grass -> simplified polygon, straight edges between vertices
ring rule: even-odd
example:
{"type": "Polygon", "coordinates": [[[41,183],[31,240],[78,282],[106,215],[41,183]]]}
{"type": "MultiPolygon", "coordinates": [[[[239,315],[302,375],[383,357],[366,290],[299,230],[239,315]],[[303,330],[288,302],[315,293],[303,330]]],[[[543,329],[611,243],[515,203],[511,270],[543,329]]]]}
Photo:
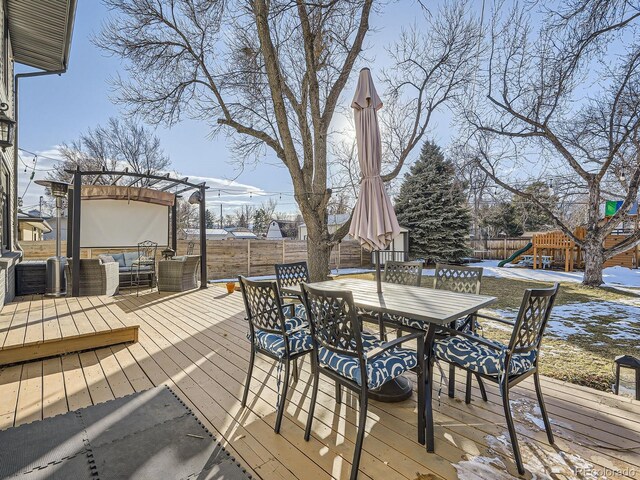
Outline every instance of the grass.
{"type": "MultiPolygon", "coordinates": [[[[640,300],[636,295],[605,288],[593,288],[574,283],[562,283],[556,302],[556,309],[564,304],[570,307],[563,309],[563,325],[576,326],[581,332],[567,335],[564,339],[549,333],[544,337],[540,365],[542,374],[561,380],[587,386],[604,391],[609,391],[614,380],[613,361],[617,355],[638,353],[638,340],[633,338],[612,339],[609,335],[614,331],[620,331],[620,315],[613,316],[607,313],[607,309],[595,309],[593,314],[584,306],[605,306],[626,308],[631,304],[640,307],[640,300]]],[[[528,288],[537,288],[550,285],[541,282],[516,280],[485,277],[482,281],[481,294],[495,296],[498,300],[487,313],[497,310],[501,313],[508,312],[510,316],[514,317],[520,305],[524,291],[528,288]]],[[[483,322],[483,335],[505,343],[509,342],[510,332],[497,324],[483,322]]],[[[425,277],[422,284],[430,287],[433,283],[432,278],[425,277]]],[[[364,274],[355,276],[359,278],[373,279],[373,274],[364,274]]],[[[634,325],[632,329],[637,333],[640,327],[634,325]]]]}

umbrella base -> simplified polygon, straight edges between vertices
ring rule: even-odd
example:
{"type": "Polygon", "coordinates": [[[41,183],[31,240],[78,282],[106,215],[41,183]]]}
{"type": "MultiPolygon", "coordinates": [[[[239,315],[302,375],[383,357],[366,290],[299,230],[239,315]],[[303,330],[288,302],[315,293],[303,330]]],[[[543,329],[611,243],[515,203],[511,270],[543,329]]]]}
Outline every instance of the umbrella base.
{"type": "Polygon", "coordinates": [[[379,388],[374,390],[369,390],[368,395],[371,400],[388,403],[400,402],[409,399],[412,394],[412,381],[403,376],[399,376],[383,385],[379,388]]]}

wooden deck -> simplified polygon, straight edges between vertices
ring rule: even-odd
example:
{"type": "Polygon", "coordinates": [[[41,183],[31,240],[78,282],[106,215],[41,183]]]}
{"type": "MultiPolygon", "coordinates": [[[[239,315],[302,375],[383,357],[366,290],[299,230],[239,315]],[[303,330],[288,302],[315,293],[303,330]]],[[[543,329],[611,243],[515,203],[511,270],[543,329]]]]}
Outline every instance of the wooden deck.
{"type": "MultiPolygon", "coordinates": [[[[264,480],[348,478],[356,430],[357,415],[355,398],[346,393],[340,406],[334,403],[332,383],[322,379],[312,438],[308,443],[302,438],[309,400],[309,361],[304,361],[302,376],[292,389],[280,436],[273,433],[277,369],[269,360],[257,360],[248,408],[242,409],[239,402],[248,362],[248,347],[240,294],[227,295],[221,288],[215,287],[183,294],[148,293],[139,297],[124,295],[113,298],[94,297],[81,299],[70,310],[107,322],[116,318],[133,317],[140,326],[139,342],[0,368],[0,430],[164,384],[172,388],[255,476],[264,480]]],[[[505,479],[516,473],[497,390],[488,384],[489,402],[482,402],[476,392],[471,406],[463,403],[463,385],[459,384],[457,399],[449,399],[445,392],[434,400],[436,431],[436,453],[428,454],[416,441],[416,411],[415,398],[399,404],[370,403],[360,479],[391,479],[478,478],[505,479]]],[[[612,478],[635,477],[640,471],[640,402],[544,378],[543,387],[556,438],[556,446],[548,446],[537,409],[532,382],[527,380],[513,390],[513,405],[528,478],[612,478]]],[[[32,299],[6,306],[4,311],[23,311],[32,299]]]]}
{"type": "Polygon", "coordinates": [[[4,307],[0,313],[0,365],[4,365],[49,357],[57,355],[109,346],[138,340],[138,326],[129,321],[131,317],[124,315],[106,315],[108,308],[93,298],[44,298],[40,296],[29,296],[4,307]]]}

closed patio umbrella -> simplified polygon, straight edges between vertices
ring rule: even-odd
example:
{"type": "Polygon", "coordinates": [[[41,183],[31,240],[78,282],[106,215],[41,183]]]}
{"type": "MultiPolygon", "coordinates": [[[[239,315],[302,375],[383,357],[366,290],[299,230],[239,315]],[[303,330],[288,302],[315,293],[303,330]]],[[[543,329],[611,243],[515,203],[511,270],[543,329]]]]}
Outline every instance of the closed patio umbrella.
{"type": "Polygon", "coordinates": [[[382,153],[380,133],[377,112],[383,105],[376,91],[369,68],[363,68],[360,72],[357,88],[352,103],[354,114],[357,145],[359,163],[362,175],[359,194],[355,207],[352,221],[349,232],[366,250],[377,250],[377,271],[378,291],[381,291],[379,251],[385,249],[400,232],[400,228],[391,202],[386,192],[381,176],[381,157],[382,153]]]}

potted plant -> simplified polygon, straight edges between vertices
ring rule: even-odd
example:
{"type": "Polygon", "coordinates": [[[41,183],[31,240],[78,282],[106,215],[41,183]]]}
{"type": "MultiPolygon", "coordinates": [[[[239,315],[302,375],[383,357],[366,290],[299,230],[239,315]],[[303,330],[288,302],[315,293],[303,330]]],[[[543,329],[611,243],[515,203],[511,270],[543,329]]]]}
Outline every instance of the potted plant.
{"type": "Polygon", "coordinates": [[[234,292],[235,288],[235,282],[227,282],[226,284],[227,292],[230,294],[234,292]]]}

